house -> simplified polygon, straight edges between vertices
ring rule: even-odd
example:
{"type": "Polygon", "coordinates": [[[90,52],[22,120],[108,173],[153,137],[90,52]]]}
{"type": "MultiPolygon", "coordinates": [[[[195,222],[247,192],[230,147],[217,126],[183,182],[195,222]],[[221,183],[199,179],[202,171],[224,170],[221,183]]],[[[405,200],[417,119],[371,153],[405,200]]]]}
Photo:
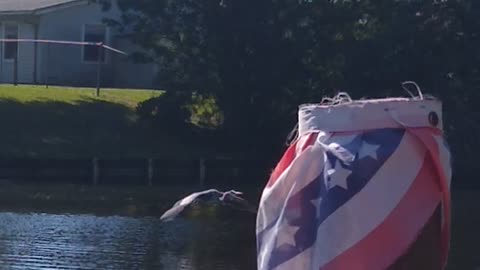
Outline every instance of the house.
{"type": "MultiPolygon", "coordinates": [[[[107,50],[101,52],[96,46],[87,46],[37,43],[31,42],[0,42],[0,83],[11,83],[16,79],[17,83],[34,84],[49,84],[75,86],[92,86],[96,85],[98,65],[100,67],[101,81],[102,87],[137,88],[154,88],[155,76],[158,71],[154,64],[145,64],[135,63],[127,57],[107,50]]],[[[112,7],[108,11],[104,11],[98,1],[86,0],[0,0],[0,39],[29,39],[98,42],[103,42],[110,46],[128,53],[134,52],[135,46],[126,38],[121,36],[103,22],[103,18],[119,18],[121,13],[113,0],[112,7]]]]}

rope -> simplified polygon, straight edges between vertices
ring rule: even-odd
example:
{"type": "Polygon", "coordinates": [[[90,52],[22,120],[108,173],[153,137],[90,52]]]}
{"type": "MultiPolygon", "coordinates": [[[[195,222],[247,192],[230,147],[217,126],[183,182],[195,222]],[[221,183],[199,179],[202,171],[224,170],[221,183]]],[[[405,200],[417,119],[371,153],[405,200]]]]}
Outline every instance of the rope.
{"type": "Polygon", "coordinates": [[[298,138],[299,133],[298,132],[298,122],[297,122],[293,129],[292,129],[288,135],[285,143],[287,147],[291,145],[292,143],[293,142],[297,140],[298,138]]]}
{"type": "Polygon", "coordinates": [[[323,97],[320,103],[320,104],[325,105],[336,105],[340,104],[349,103],[353,102],[353,101],[349,94],[345,92],[339,92],[337,95],[332,98],[328,97],[323,97]]]}
{"type": "Polygon", "coordinates": [[[403,89],[410,94],[410,95],[413,99],[417,99],[417,97],[413,95],[413,93],[408,90],[405,86],[408,84],[412,84],[416,87],[418,95],[418,98],[419,96],[420,100],[424,100],[424,97],[422,92],[419,86],[415,82],[411,81],[406,81],[401,84],[403,89]]]}
{"type": "MultiPolygon", "coordinates": [[[[328,97],[327,97],[322,98],[320,104],[325,105],[336,105],[348,103],[354,102],[353,101],[349,94],[345,92],[339,92],[337,95],[332,98],[328,97]]],[[[290,146],[292,143],[298,139],[298,122],[297,122],[293,129],[290,132],[287,137],[286,142],[286,146],[290,146]]]]}

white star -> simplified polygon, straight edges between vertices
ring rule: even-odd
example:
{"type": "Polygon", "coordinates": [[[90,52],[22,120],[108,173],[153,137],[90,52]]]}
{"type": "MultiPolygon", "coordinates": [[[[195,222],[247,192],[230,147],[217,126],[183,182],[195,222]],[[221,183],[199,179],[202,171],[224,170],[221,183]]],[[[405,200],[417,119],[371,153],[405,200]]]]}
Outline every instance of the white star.
{"type": "Polygon", "coordinates": [[[332,188],[336,186],[339,186],[345,189],[348,189],[347,181],[347,177],[351,174],[351,171],[347,169],[343,168],[340,162],[336,162],[335,168],[333,169],[329,169],[327,173],[330,177],[331,181],[330,182],[330,188],[332,188]]]}
{"type": "Polygon", "coordinates": [[[332,143],[328,145],[330,153],[331,153],[336,157],[341,160],[345,162],[353,162],[353,161],[355,157],[352,153],[341,145],[336,143],[332,143]]]}
{"type": "Polygon", "coordinates": [[[294,238],[297,231],[298,231],[299,227],[289,225],[284,223],[284,224],[277,234],[277,242],[276,246],[278,247],[284,244],[295,246],[296,244],[295,238],[294,238]]]}
{"type": "Polygon", "coordinates": [[[374,145],[363,142],[358,152],[359,156],[358,158],[361,159],[364,157],[369,156],[376,160],[377,159],[378,159],[376,151],[380,148],[380,145],[374,145]]]}

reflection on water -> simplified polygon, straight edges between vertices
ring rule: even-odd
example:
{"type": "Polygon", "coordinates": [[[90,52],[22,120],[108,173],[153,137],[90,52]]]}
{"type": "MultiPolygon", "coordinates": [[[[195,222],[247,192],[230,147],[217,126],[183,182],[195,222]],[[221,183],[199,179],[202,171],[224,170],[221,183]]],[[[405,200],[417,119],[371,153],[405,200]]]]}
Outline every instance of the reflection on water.
{"type": "Polygon", "coordinates": [[[246,231],[239,227],[235,235],[222,233],[219,226],[225,230],[230,224],[201,226],[181,222],[162,224],[155,218],[99,217],[84,215],[71,215],[29,214],[1,213],[0,218],[0,259],[1,269],[169,269],[185,269],[191,270],[208,269],[217,270],[254,269],[254,242],[245,235],[246,231]]]}
{"type": "MultiPolygon", "coordinates": [[[[66,215],[19,213],[0,212],[0,269],[113,269],[117,270],[132,269],[156,269],[215,270],[255,270],[255,249],[254,220],[232,221],[216,224],[194,223],[183,221],[171,223],[160,223],[158,218],[150,217],[139,218],[115,216],[106,217],[90,215],[66,215]]],[[[453,230],[450,257],[448,270],[478,270],[480,266],[477,245],[480,241],[480,234],[477,230],[480,226],[480,206],[477,202],[478,192],[462,192],[453,195],[453,230]]]]}

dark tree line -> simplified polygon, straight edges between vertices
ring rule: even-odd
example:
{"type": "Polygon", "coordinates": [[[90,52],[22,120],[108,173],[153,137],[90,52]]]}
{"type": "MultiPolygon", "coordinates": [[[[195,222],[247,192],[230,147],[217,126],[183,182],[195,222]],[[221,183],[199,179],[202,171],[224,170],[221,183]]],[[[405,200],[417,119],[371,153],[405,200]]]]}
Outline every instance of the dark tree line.
{"type": "MultiPolygon", "coordinates": [[[[121,21],[112,23],[131,35],[133,41],[145,48],[147,53],[134,55],[138,60],[153,61],[159,64],[158,87],[176,93],[198,94],[214,97],[222,111],[224,120],[215,143],[226,140],[226,145],[238,148],[233,150],[254,150],[259,153],[277,156],[282,152],[285,137],[296,122],[297,106],[302,103],[320,101],[323,96],[330,96],[339,91],[346,91],[354,98],[364,98],[406,95],[400,86],[401,81],[412,80],[418,83],[425,92],[441,98],[444,103],[445,129],[455,158],[454,171],[464,185],[474,184],[475,156],[480,150],[475,138],[479,133],[480,110],[477,111],[480,82],[480,2],[475,0],[329,0],[141,0],[118,0],[123,16],[121,21]]],[[[177,104],[190,101],[184,98],[177,104]]]]}

